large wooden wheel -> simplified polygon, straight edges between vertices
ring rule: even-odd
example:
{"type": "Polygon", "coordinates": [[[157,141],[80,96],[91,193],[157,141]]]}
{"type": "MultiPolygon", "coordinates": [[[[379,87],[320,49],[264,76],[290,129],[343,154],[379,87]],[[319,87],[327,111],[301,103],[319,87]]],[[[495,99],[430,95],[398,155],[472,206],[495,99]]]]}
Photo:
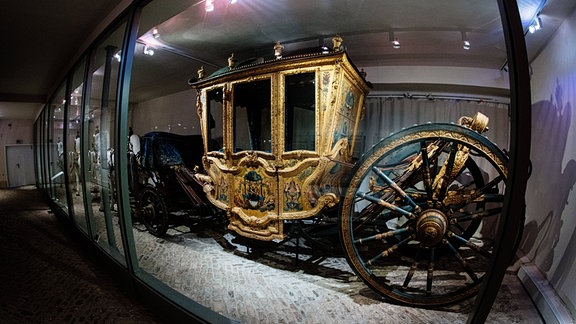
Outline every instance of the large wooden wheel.
{"type": "MultiPolygon", "coordinates": [[[[479,290],[484,276],[489,269],[498,221],[503,217],[516,217],[516,215],[502,215],[507,172],[507,159],[504,153],[485,137],[466,127],[450,124],[427,124],[406,129],[383,140],[369,151],[356,166],[342,204],[340,233],[347,259],[355,272],[366,284],[381,294],[399,303],[426,307],[451,304],[475,295],[479,290]]],[[[511,229],[510,235],[517,235],[518,229],[511,229]]]]}

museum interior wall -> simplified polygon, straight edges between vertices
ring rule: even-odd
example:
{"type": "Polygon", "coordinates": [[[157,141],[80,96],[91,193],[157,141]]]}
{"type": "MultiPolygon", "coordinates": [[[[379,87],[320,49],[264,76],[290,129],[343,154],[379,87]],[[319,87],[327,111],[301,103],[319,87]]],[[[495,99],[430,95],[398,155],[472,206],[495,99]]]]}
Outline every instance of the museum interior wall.
{"type": "Polygon", "coordinates": [[[576,179],[576,44],[570,40],[576,32],[576,12],[563,23],[542,53],[532,63],[532,141],[531,150],[532,174],[529,180],[526,195],[526,222],[523,240],[519,248],[530,261],[534,263],[576,317],[576,230],[576,192],[574,188],[576,179]]]}
{"type": "Polygon", "coordinates": [[[199,118],[195,111],[196,90],[185,90],[183,91],[130,105],[130,119],[128,123],[132,128],[135,134],[143,135],[149,132],[157,131],[168,132],[184,135],[200,134],[200,129],[199,118]],[[163,114],[158,114],[158,109],[162,110],[163,114]]]}

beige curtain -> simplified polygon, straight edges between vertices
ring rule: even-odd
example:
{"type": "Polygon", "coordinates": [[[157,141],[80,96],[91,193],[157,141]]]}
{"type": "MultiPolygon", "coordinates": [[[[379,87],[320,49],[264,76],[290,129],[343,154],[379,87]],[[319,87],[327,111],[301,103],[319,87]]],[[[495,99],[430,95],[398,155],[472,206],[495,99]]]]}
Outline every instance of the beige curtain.
{"type": "Polygon", "coordinates": [[[357,146],[356,155],[365,152],[382,139],[392,133],[413,125],[431,122],[454,123],[462,116],[473,116],[477,112],[481,112],[489,117],[489,130],[483,134],[501,148],[508,150],[509,138],[509,129],[508,104],[474,100],[456,99],[399,98],[383,97],[368,97],[365,103],[366,107],[364,117],[360,122],[357,146]]]}

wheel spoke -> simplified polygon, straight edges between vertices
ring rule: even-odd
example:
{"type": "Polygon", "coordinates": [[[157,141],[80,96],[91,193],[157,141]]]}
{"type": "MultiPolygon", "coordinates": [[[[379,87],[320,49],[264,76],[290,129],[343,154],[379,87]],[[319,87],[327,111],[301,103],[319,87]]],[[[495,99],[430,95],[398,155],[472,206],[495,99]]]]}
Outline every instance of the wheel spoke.
{"type": "Polygon", "coordinates": [[[474,282],[478,282],[480,280],[479,279],[476,274],[471,268],[464,258],[461,255],[455,247],[449,242],[447,244],[457,260],[461,264],[465,271],[474,282]]]}
{"type": "MultiPolygon", "coordinates": [[[[473,193],[466,199],[453,207],[453,209],[459,209],[471,203],[476,201],[478,199],[484,194],[489,192],[498,186],[499,183],[505,179],[501,176],[498,176],[481,188],[473,193]]],[[[497,201],[495,202],[500,202],[499,197],[502,197],[503,202],[503,195],[484,195],[491,198],[497,201]]]]}
{"type": "Polygon", "coordinates": [[[442,173],[439,178],[435,179],[435,184],[434,184],[437,194],[437,199],[441,201],[445,198],[450,181],[449,180],[453,171],[453,169],[457,153],[459,152],[457,143],[452,143],[449,155],[447,160],[444,165],[443,175],[442,173]]]}
{"type": "Polygon", "coordinates": [[[425,141],[422,141],[421,144],[420,156],[421,156],[423,168],[423,181],[428,200],[432,200],[433,196],[432,183],[432,177],[430,167],[430,162],[428,156],[428,147],[425,141]]]}
{"type": "Polygon", "coordinates": [[[497,215],[501,213],[502,211],[502,207],[495,207],[497,208],[493,208],[482,211],[473,212],[469,213],[464,211],[460,211],[465,215],[458,217],[453,218],[459,223],[467,221],[483,219],[484,218],[497,215]]]}
{"type": "Polygon", "coordinates": [[[409,203],[409,205],[413,207],[416,212],[420,209],[419,207],[399,186],[381,171],[378,168],[374,167],[371,169],[382,179],[395,191],[404,199],[409,203]]]}
{"type": "Polygon", "coordinates": [[[414,239],[414,235],[411,235],[406,238],[400,242],[394,245],[378,254],[367,262],[368,265],[374,265],[376,261],[383,257],[387,257],[389,256],[401,246],[405,245],[406,244],[410,241],[414,239]]]}
{"type": "Polygon", "coordinates": [[[380,240],[397,235],[403,234],[407,232],[409,230],[405,228],[401,228],[399,229],[390,231],[383,233],[381,233],[363,238],[361,238],[354,240],[354,243],[363,244],[372,241],[376,240],[380,240]]]}
{"type": "Polygon", "coordinates": [[[404,281],[403,286],[405,288],[407,288],[414,274],[417,269],[419,264],[418,260],[420,255],[421,249],[418,249],[413,262],[408,272],[404,281]]]}
{"type": "Polygon", "coordinates": [[[416,216],[412,213],[395,205],[388,202],[382,199],[366,194],[367,193],[358,192],[357,195],[359,197],[382,206],[385,208],[390,210],[401,214],[410,218],[415,218],[416,216]]]}
{"type": "Polygon", "coordinates": [[[426,295],[431,295],[434,272],[435,262],[435,249],[431,249],[430,251],[430,255],[429,260],[427,271],[426,288],[426,295]]]}
{"type": "Polygon", "coordinates": [[[448,233],[448,237],[453,237],[466,246],[477,252],[481,255],[485,257],[490,258],[492,254],[491,252],[474,243],[470,240],[468,240],[452,232],[448,233]]]}

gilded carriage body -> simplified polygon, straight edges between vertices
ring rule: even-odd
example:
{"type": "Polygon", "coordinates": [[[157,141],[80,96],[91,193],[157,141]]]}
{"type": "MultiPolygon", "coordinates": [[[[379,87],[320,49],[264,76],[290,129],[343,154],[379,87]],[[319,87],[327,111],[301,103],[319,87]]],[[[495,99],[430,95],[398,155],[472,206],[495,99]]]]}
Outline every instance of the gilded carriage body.
{"type": "Polygon", "coordinates": [[[203,79],[203,72],[199,71],[200,80],[191,84],[197,91],[197,111],[201,120],[204,149],[203,165],[208,178],[204,178],[204,190],[210,202],[228,213],[229,228],[244,236],[261,240],[284,239],[283,221],[308,218],[318,214],[324,209],[337,205],[342,195],[341,183],[350,170],[356,143],[356,135],[363,110],[364,99],[369,90],[368,84],[343,50],[334,51],[273,59],[269,61],[255,60],[236,64],[233,56],[228,60],[230,65],[203,79]]]}

